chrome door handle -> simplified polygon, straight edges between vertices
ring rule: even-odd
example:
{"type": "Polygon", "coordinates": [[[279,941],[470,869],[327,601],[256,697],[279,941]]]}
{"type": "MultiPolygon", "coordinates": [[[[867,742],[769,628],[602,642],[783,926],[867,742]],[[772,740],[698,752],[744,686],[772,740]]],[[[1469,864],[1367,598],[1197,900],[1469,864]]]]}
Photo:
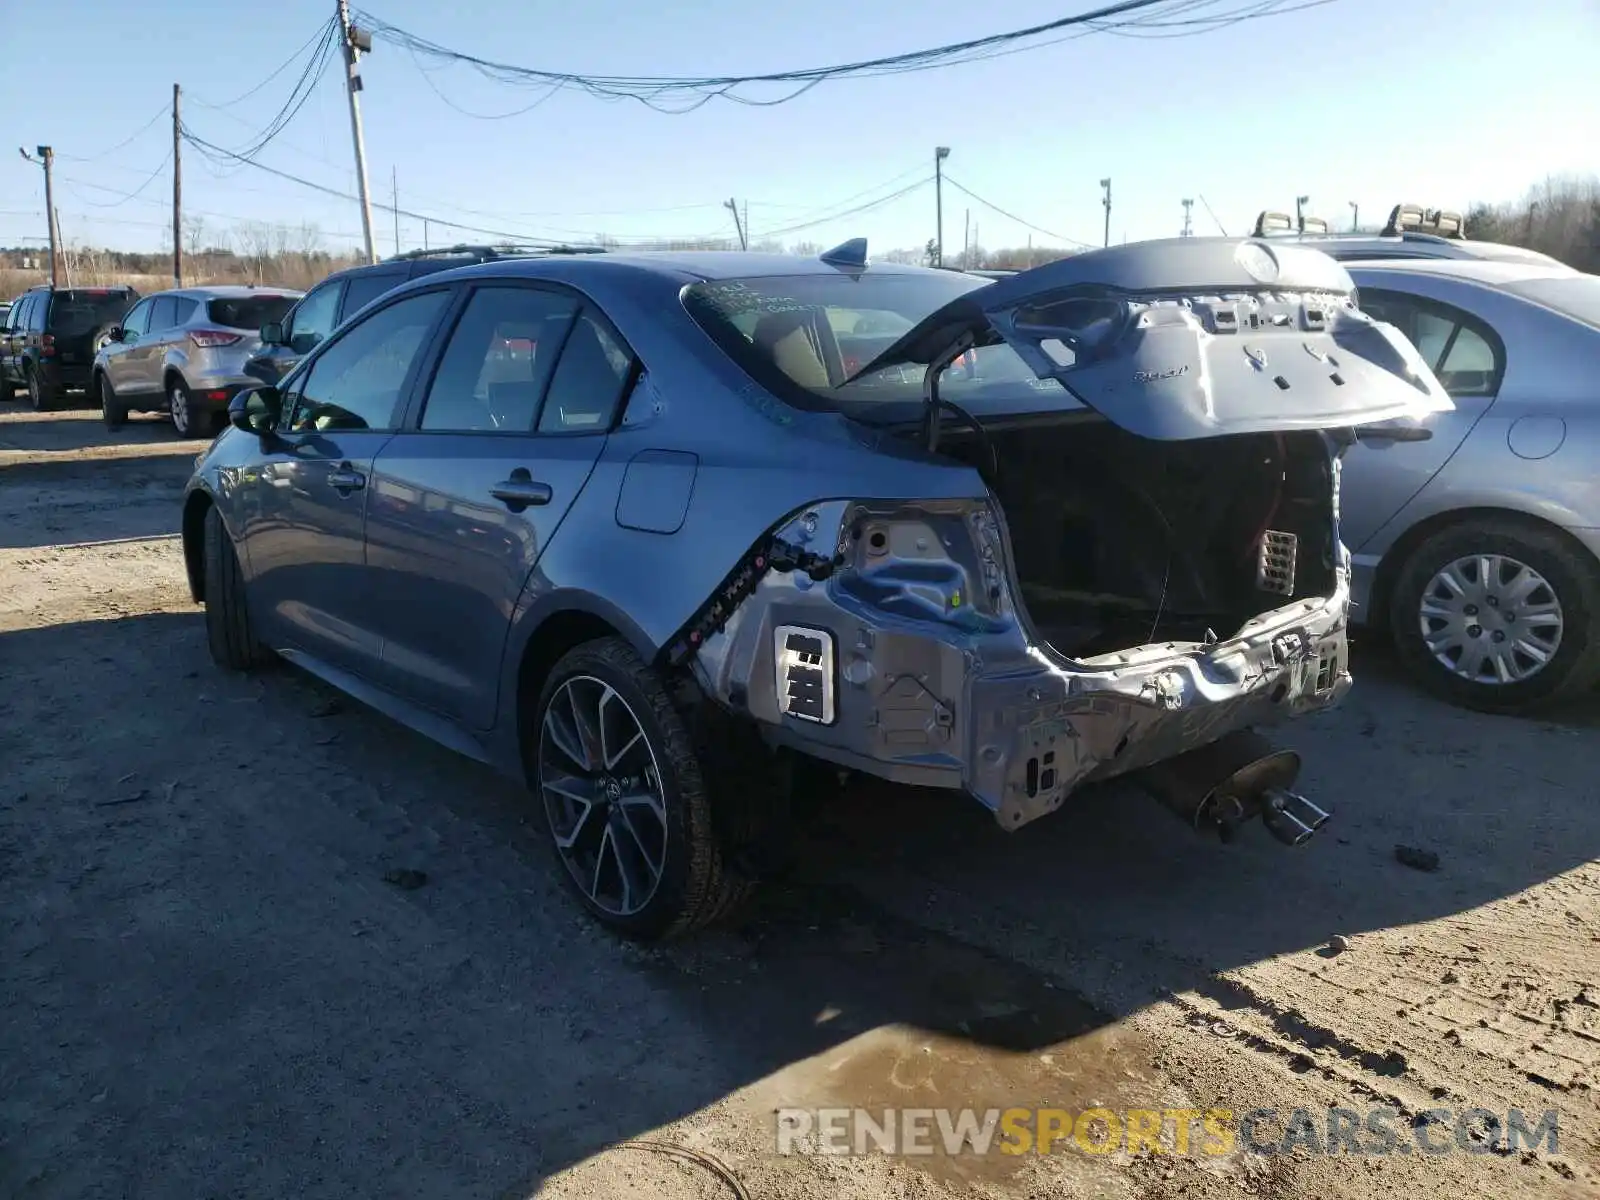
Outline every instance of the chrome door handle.
{"type": "Polygon", "coordinates": [[[549,485],[532,479],[530,473],[524,468],[515,468],[507,479],[490,488],[490,495],[501,501],[513,512],[519,512],[530,506],[542,506],[551,502],[552,490],[549,485]]]}
{"type": "Polygon", "coordinates": [[[347,495],[352,491],[364,488],[366,480],[362,473],[353,469],[350,463],[346,462],[328,473],[328,483],[343,495],[347,495]]]}

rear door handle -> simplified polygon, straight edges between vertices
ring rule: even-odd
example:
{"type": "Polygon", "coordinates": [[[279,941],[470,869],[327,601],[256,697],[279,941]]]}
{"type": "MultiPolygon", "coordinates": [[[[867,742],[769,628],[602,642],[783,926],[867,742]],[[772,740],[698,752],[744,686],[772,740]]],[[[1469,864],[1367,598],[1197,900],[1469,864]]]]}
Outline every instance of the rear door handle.
{"type": "Polygon", "coordinates": [[[328,474],[328,481],[331,486],[342,494],[347,495],[352,491],[364,488],[366,480],[364,475],[352,467],[350,463],[344,462],[328,474]]]}
{"type": "Polygon", "coordinates": [[[541,506],[550,503],[553,494],[549,485],[532,479],[526,468],[515,468],[508,478],[490,488],[490,495],[503,502],[511,512],[520,512],[531,506],[541,506]]]}

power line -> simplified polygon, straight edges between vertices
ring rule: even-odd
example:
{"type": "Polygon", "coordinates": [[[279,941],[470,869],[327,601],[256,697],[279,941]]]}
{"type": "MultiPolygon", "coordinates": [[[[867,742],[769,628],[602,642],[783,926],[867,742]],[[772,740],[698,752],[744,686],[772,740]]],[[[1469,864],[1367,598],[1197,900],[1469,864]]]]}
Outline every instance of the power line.
{"type": "Polygon", "coordinates": [[[252,159],[281,134],[304,107],[331,63],[336,42],[336,23],[330,20],[321,27],[314,49],[308,57],[288,97],[278,111],[247,147],[224,152],[230,155],[248,160],[252,159]]]}
{"type": "Polygon", "coordinates": [[[908,196],[932,183],[934,178],[930,175],[889,194],[854,207],[806,221],[771,230],[763,230],[763,237],[767,239],[778,238],[842,220],[877,209],[908,196]]]}
{"type": "Polygon", "coordinates": [[[334,22],[334,18],[328,18],[309,39],[298,48],[268,76],[248,91],[233,99],[222,103],[213,103],[197,97],[189,97],[196,103],[205,108],[216,110],[231,108],[259,92],[296,62],[301,56],[327,36],[334,22]]]}
{"type": "Polygon", "coordinates": [[[1053,239],[1087,249],[1094,248],[1092,244],[1054,232],[1028,221],[982,197],[946,174],[943,180],[976,202],[1009,219],[1029,229],[1053,239]]]}
{"type": "Polygon", "coordinates": [[[108,149],[87,157],[59,153],[55,156],[65,161],[91,163],[106,158],[129,145],[147,131],[159,120],[168,115],[169,109],[164,105],[132,135],[108,149]]]}
{"type": "Polygon", "coordinates": [[[157,167],[133,192],[126,192],[100,185],[63,176],[63,182],[106,192],[121,197],[114,201],[104,202],[96,201],[80,195],[78,198],[84,203],[103,208],[115,208],[138,198],[147,187],[165,172],[174,157],[170,149],[157,167]]]}
{"type": "MultiPolygon", "coordinates": [[[[1186,15],[1217,4],[1222,0],[1121,0],[1101,7],[1023,28],[920,50],[828,66],[743,75],[681,76],[588,75],[507,64],[453,50],[363,12],[360,23],[377,36],[409,51],[413,55],[467,66],[492,81],[519,86],[536,86],[552,91],[573,87],[604,99],[633,99],[661,112],[686,113],[718,97],[746,105],[772,105],[790,101],[824,81],[937,69],[1025,48],[1036,48],[1043,35],[1068,30],[1108,32],[1149,24],[1148,11],[1164,7],[1186,15]],[[741,86],[794,84],[787,94],[764,101],[735,93],[741,86]],[[1032,41],[1033,47],[1017,46],[1032,41]]],[[[1188,18],[1189,33],[1271,14],[1288,0],[1256,0],[1251,4],[1212,17],[1188,18]]]]}

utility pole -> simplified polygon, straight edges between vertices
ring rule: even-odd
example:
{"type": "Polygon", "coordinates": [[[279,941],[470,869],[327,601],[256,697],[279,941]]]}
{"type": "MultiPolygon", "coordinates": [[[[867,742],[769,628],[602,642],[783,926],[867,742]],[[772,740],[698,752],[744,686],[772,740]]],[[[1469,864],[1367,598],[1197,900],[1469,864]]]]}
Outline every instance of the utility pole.
{"type": "Polygon", "coordinates": [[[58,233],[56,211],[53,200],[53,148],[41,145],[36,147],[37,157],[32,156],[24,149],[19,147],[19,154],[27,161],[43,167],[45,176],[46,210],[49,239],[50,266],[52,287],[59,286],[58,243],[58,233]]]}
{"type": "Polygon", "coordinates": [[[1104,193],[1103,202],[1105,213],[1103,246],[1109,247],[1109,232],[1112,204],[1111,179],[1107,177],[1099,181],[1104,193]]]}
{"type": "Polygon", "coordinates": [[[376,263],[373,226],[361,115],[358,98],[363,84],[358,70],[359,56],[362,51],[370,52],[372,47],[370,34],[351,25],[348,0],[336,0],[345,58],[347,66],[346,79],[362,216],[365,251],[369,263],[376,263]]]}
{"type": "Polygon", "coordinates": [[[1191,222],[1192,208],[1194,202],[1192,198],[1186,198],[1181,201],[1184,211],[1184,222],[1180,237],[1188,237],[1192,236],[1192,226],[1191,222]]]}
{"type": "Polygon", "coordinates": [[[971,224],[970,207],[964,213],[964,241],[962,259],[962,268],[967,270],[971,265],[971,224]]]}
{"type": "Polygon", "coordinates": [[[730,198],[722,204],[732,214],[740,244],[741,250],[748,250],[748,242],[744,225],[741,220],[739,206],[734,198],[730,198]]]}
{"type": "Polygon", "coordinates": [[[748,200],[745,200],[742,205],[743,217],[743,233],[746,247],[750,241],[751,231],[748,209],[748,200]]]}
{"type": "Polygon", "coordinates": [[[943,267],[942,183],[942,162],[950,153],[949,147],[938,146],[935,152],[936,212],[935,267],[943,267]]]}
{"type": "Polygon", "coordinates": [[[60,228],[60,215],[58,210],[52,209],[53,231],[56,239],[61,248],[63,267],[66,277],[66,282],[69,289],[74,286],[73,279],[72,257],[61,235],[60,228]]]}
{"type": "Polygon", "coordinates": [[[183,287],[183,265],[181,209],[182,198],[181,183],[181,124],[180,105],[181,93],[179,84],[173,83],[172,121],[173,159],[173,274],[176,287],[183,287]]]}
{"type": "Polygon", "coordinates": [[[392,166],[391,170],[393,215],[394,219],[394,242],[396,255],[400,255],[400,238],[397,178],[397,170],[392,166]]]}
{"type": "Polygon", "coordinates": [[[1351,232],[1355,233],[1359,231],[1359,204],[1355,201],[1348,202],[1352,212],[1352,217],[1351,232]]]}
{"type": "Polygon", "coordinates": [[[1297,231],[1303,233],[1304,231],[1304,208],[1309,202],[1310,197],[1307,195],[1300,195],[1296,197],[1296,219],[1297,231]]]}

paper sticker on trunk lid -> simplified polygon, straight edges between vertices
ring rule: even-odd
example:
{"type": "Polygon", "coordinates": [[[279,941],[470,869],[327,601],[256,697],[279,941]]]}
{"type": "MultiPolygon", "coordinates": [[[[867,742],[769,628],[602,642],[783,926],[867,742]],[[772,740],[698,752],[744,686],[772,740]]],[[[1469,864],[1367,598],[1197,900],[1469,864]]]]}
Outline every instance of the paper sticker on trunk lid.
{"type": "Polygon", "coordinates": [[[1152,439],[1181,440],[1240,433],[1338,428],[1399,419],[1416,420],[1453,407],[1437,380],[1411,344],[1392,327],[1373,320],[1354,306],[1354,285],[1344,267],[1320,251],[1226,239],[1179,238],[1085,253],[1028,270],[965,294],[926,318],[860,372],[861,376],[897,363],[938,364],[972,346],[1006,341],[1040,378],[1054,378],[1077,398],[1129,432],[1152,439]]]}

